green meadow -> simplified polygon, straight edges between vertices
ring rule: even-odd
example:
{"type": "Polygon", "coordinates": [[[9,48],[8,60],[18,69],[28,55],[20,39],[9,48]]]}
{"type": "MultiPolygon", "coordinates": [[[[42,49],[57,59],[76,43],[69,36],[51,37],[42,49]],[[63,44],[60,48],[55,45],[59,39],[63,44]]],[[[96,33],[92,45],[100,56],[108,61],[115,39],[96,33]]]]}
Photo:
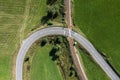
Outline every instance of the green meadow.
{"type": "Polygon", "coordinates": [[[49,53],[53,46],[49,44],[45,45],[47,46],[42,47],[37,49],[37,48],[34,50],[36,53],[33,58],[32,60],[31,67],[31,73],[30,71],[31,76],[31,80],[54,80],[52,79],[57,80],[63,80],[62,76],[57,66],[56,67],[56,63],[52,61],[49,55],[49,53]]]}
{"type": "Polygon", "coordinates": [[[101,52],[106,55],[107,58],[114,68],[120,73],[120,62],[119,64],[120,58],[120,26],[120,4],[120,0],[91,0],[93,1],[87,0],[74,0],[74,21],[76,25],[76,27],[77,25],[82,32],[83,32],[96,48],[97,49],[101,52]]]}

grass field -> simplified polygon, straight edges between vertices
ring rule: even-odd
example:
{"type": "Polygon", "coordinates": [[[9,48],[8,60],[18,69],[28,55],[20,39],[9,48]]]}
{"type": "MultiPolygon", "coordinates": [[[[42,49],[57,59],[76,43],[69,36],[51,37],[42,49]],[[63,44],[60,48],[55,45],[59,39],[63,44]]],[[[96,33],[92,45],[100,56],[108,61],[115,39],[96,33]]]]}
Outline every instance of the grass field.
{"type": "Polygon", "coordinates": [[[46,2],[45,1],[47,0],[0,0],[0,80],[11,80],[12,59],[13,54],[17,52],[19,44],[20,44],[20,39],[24,38],[24,34],[23,34],[25,31],[25,34],[29,33],[31,28],[36,27],[33,25],[35,25],[39,22],[41,17],[44,13],[45,10],[46,5],[45,7],[46,2]],[[42,8],[43,8],[45,9],[41,9],[42,8]],[[27,10],[26,8],[27,6],[27,10]]]}
{"type": "Polygon", "coordinates": [[[93,44],[97,49],[103,53],[105,53],[109,59],[110,62],[116,70],[120,73],[120,62],[119,64],[120,58],[120,27],[120,10],[120,0],[91,0],[93,1],[85,0],[74,0],[74,17],[75,23],[87,37],[93,44]]]}
{"type": "Polygon", "coordinates": [[[12,58],[13,52],[14,54],[18,46],[19,42],[19,31],[23,18],[24,10],[25,6],[25,2],[26,1],[22,0],[16,2],[16,0],[0,0],[0,80],[10,80],[11,78],[11,70],[12,58]]]}
{"type": "Polygon", "coordinates": [[[31,75],[31,80],[54,80],[52,79],[57,80],[62,80],[62,76],[59,71],[59,70],[54,61],[52,61],[49,55],[49,53],[53,46],[49,44],[45,46],[40,48],[36,46],[36,52],[35,50],[36,53],[33,58],[31,65],[31,73],[30,71],[31,75]]]}
{"type": "Polygon", "coordinates": [[[79,50],[81,58],[83,62],[84,68],[85,66],[85,71],[88,78],[88,80],[104,80],[102,79],[106,80],[110,80],[106,74],[105,75],[105,71],[104,73],[103,70],[93,61],[89,55],[85,54],[86,53],[81,50],[79,50]]]}
{"type": "Polygon", "coordinates": [[[29,10],[27,9],[25,16],[27,15],[27,18],[25,22],[26,24],[25,23],[26,27],[24,28],[25,30],[24,29],[25,34],[23,35],[26,35],[32,31],[30,30],[33,30],[39,27],[40,27],[41,22],[41,18],[47,14],[46,11],[47,7],[46,4],[46,0],[31,0],[27,3],[29,3],[28,6],[29,10]]]}

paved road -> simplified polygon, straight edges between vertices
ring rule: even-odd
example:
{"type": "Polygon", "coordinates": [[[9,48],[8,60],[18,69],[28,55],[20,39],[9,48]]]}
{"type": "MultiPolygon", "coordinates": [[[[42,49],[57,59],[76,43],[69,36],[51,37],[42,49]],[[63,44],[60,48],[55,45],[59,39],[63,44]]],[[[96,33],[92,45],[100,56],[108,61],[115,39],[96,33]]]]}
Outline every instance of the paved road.
{"type": "MultiPolygon", "coordinates": [[[[48,35],[60,35],[69,36],[69,30],[67,28],[57,27],[48,27],[50,28],[46,28],[38,31],[34,33],[26,39],[24,40],[18,54],[16,62],[16,80],[22,80],[22,70],[23,66],[24,58],[26,54],[26,53],[30,47],[34,42],[40,38],[41,38],[48,35]]],[[[72,31],[71,32],[71,36],[83,46],[90,54],[94,59],[106,73],[112,80],[120,80],[120,79],[109,66],[105,61],[103,58],[97,51],[89,41],[77,33],[72,31]]]]}

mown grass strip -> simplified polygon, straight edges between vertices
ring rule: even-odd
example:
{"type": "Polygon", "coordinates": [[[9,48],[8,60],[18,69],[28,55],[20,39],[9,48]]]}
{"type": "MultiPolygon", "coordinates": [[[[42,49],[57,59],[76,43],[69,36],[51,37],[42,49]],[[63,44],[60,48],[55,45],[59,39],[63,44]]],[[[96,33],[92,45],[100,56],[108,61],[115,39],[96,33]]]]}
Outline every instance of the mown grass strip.
{"type": "Polygon", "coordinates": [[[110,80],[110,79],[106,74],[100,67],[98,64],[97,66],[97,64],[92,58],[92,57],[85,52],[83,52],[85,51],[79,48],[77,48],[80,54],[81,60],[83,61],[83,65],[85,70],[85,72],[88,78],[88,80],[102,80],[102,79],[106,80],[110,80]]]}

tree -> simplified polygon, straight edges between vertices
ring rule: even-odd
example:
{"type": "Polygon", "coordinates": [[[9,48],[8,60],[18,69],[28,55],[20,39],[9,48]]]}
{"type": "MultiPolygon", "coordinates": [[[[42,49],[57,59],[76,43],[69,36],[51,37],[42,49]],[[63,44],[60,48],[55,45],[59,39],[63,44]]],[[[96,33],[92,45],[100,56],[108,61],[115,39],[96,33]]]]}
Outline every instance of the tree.
{"type": "Polygon", "coordinates": [[[58,1],[59,0],[47,0],[47,5],[51,5],[58,1]]]}
{"type": "Polygon", "coordinates": [[[59,6],[57,4],[53,6],[48,6],[47,9],[47,14],[48,18],[52,19],[51,20],[57,17],[59,13],[59,6]]]}
{"type": "MultiPolygon", "coordinates": [[[[42,18],[41,21],[42,24],[46,24],[47,22],[48,25],[52,25],[52,23],[49,23],[49,20],[53,20],[54,19],[60,15],[62,15],[63,18],[65,14],[64,4],[63,6],[62,2],[63,3],[62,1],[64,0],[47,0],[47,6],[48,4],[47,9],[47,15],[42,18]]],[[[64,22],[64,19],[61,20],[64,22]]]]}
{"type": "Polygon", "coordinates": [[[63,37],[62,36],[58,36],[56,39],[56,43],[59,44],[63,42],[63,37]]]}
{"type": "Polygon", "coordinates": [[[50,50],[49,56],[51,56],[53,61],[57,60],[57,59],[60,57],[56,54],[59,49],[57,46],[54,46],[51,51],[50,50]]]}
{"type": "Polygon", "coordinates": [[[29,61],[29,56],[25,57],[24,61],[26,62],[29,61]]]}
{"type": "Polygon", "coordinates": [[[49,18],[48,16],[43,16],[41,20],[41,23],[44,24],[48,22],[49,18]]]}
{"type": "Polygon", "coordinates": [[[44,46],[48,41],[48,39],[47,38],[43,38],[40,44],[42,46],[44,46]]]}
{"type": "Polygon", "coordinates": [[[51,20],[50,19],[47,23],[48,26],[54,25],[53,24],[51,20]]]}

